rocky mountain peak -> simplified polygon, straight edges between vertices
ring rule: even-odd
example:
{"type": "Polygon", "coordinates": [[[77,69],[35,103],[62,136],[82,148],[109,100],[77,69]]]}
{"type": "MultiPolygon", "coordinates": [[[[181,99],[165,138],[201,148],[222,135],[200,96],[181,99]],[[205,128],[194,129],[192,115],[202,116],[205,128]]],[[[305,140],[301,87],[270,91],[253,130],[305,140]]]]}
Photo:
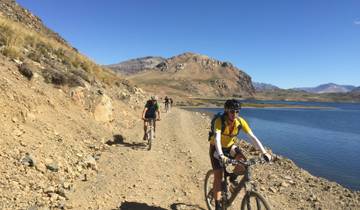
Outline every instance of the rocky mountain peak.
{"type": "Polygon", "coordinates": [[[191,63],[191,62],[200,64],[201,65],[206,69],[212,69],[212,67],[219,67],[217,66],[226,67],[235,67],[229,62],[224,62],[211,58],[208,56],[190,52],[187,52],[176,56],[174,56],[168,59],[169,62],[174,62],[191,63]]]}

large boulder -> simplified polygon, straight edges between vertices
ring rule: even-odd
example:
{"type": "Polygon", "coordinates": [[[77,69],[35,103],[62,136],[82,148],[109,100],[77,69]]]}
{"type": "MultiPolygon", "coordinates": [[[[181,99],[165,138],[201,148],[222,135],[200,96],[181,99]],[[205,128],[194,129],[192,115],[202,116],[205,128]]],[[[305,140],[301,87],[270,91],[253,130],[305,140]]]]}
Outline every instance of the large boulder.
{"type": "Polygon", "coordinates": [[[102,94],[96,99],[93,113],[94,115],[95,120],[96,120],[100,122],[110,122],[114,120],[113,115],[113,108],[112,101],[110,97],[104,94],[102,94]]]}

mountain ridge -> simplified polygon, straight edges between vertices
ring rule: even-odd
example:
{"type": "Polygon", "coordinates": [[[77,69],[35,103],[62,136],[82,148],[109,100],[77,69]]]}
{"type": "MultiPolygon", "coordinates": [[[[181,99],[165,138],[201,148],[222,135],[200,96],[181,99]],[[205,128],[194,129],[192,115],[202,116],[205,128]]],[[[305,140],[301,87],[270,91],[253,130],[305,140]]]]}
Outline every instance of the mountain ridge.
{"type": "MultiPolygon", "coordinates": [[[[243,71],[239,69],[229,62],[217,60],[201,54],[190,52],[186,52],[181,54],[173,56],[164,60],[149,68],[137,69],[149,57],[145,57],[145,59],[133,59],[129,61],[125,61],[125,63],[134,65],[134,73],[130,73],[126,78],[141,88],[156,92],[167,95],[171,94],[181,97],[207,96],[212,97],[216,96],[221,97],[227,96],[238,97],[251,97],[254,95],[255,91],[251,81],[251,77],[243,71]],[[138,63],[131,63],[135,61],[138,63]]],[[[113,67],[114,72],[118,70],[113,67]]],[[[127,68],[131,68],[129,65],[127,68]]]]}

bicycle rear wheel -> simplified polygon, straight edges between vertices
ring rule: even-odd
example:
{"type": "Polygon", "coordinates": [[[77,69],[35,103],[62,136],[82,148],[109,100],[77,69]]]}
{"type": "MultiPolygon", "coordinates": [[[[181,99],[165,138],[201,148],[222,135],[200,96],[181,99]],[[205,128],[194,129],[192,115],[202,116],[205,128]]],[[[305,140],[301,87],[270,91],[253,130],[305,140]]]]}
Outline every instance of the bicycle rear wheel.
{"type": "Polygon", "coordinates": [[[150,129],[148,133],[148,150],[151,150],[153,137],[153,127],[150,127],[150,129]]]}
{"type": "Polygon", "coordinates": [[[270,207],[268,203],[262,195],[255,191],[251,191],[247,193],[243,199],[241,205],[241,210],[270,210],[270,207]]]}

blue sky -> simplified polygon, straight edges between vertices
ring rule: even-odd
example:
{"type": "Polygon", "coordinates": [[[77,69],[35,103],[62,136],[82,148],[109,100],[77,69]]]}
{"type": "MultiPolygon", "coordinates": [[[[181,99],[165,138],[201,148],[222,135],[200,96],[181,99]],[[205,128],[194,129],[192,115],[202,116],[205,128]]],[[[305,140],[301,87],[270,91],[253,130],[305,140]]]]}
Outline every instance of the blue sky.
{"type": "Polygon", "coordinates": [[[177,0],[56,0],[47,1],[31,0],[17,0],[18,3],[28,9],[41,18],[48,27],[57,32],[81,52],[100,64],[111,64],[137,57],[150,56],[169,57],[186,52],[193,52],[206,55],[222,61],[229,61],[250,75],[254,81],[269,83],[285,88],[311,86],[332,82],[339,84],[360,85],[360,0],[222,0],[177,0]]]}

